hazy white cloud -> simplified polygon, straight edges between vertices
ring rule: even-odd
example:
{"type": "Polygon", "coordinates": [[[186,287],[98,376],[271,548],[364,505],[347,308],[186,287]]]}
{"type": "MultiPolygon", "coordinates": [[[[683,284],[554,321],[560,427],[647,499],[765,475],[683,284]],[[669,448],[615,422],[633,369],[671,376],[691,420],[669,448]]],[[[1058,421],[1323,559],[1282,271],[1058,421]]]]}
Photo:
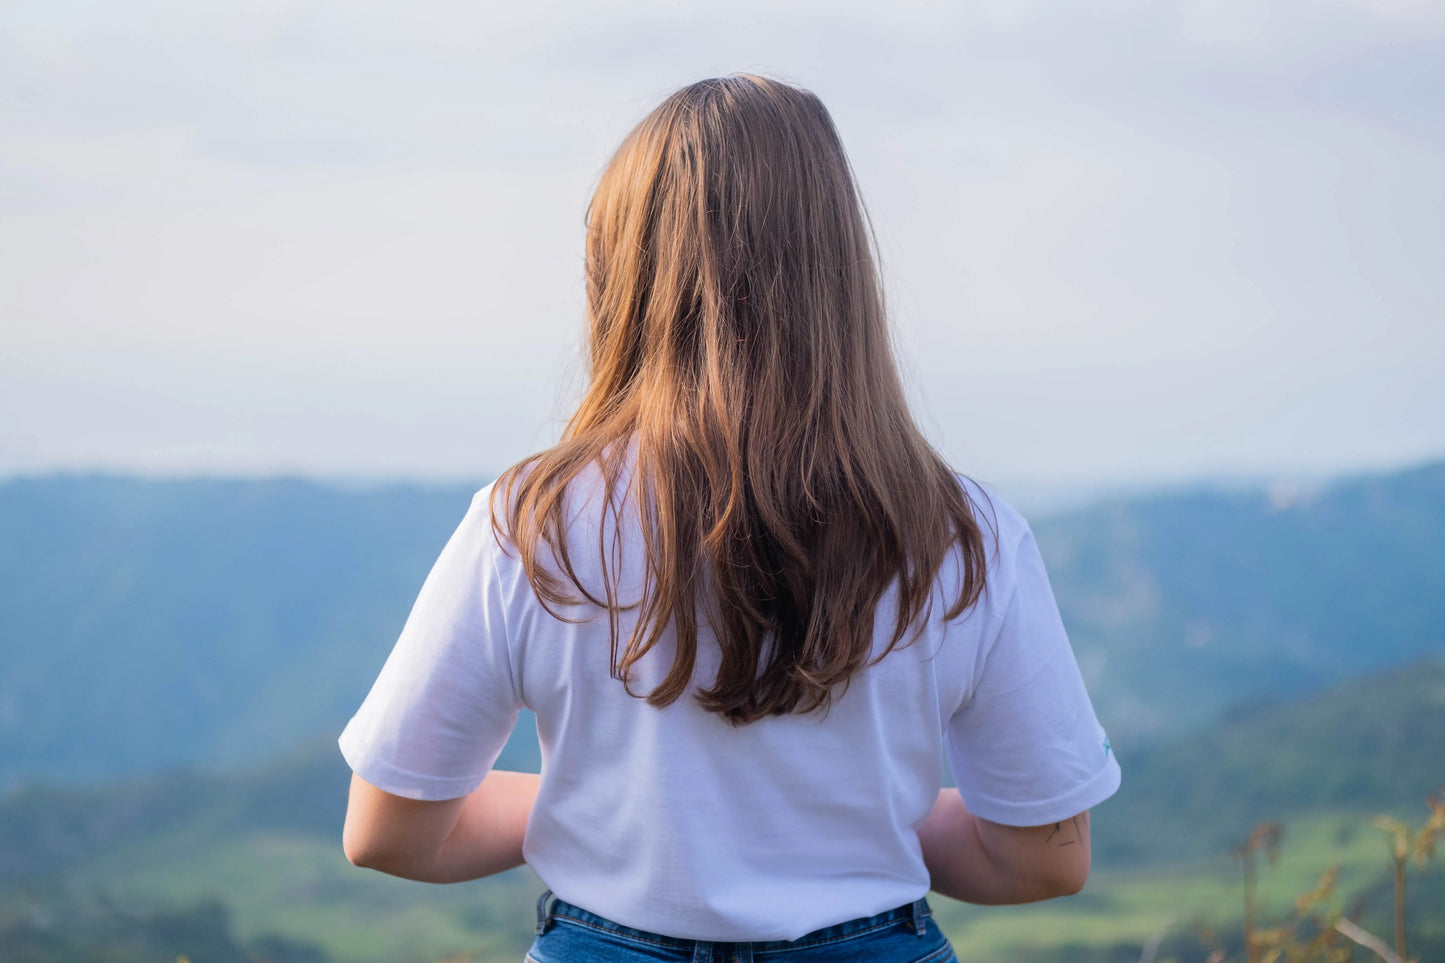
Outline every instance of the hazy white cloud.
{"type": "Polygon", "coordinates": [[[1445,363],[1441,156],[1445,151],[1445,8],[1431,2],[1171,2],[934,4],[684,3],[469,5],[450,2],[74,3],[8,3],[0,26],[0,472],[49,466],[468,475],[499,467],[552,438],[577,387],[583,209],[597,172],[625,130],[671,88],[705,75],[753,69],[807,84],[829,103],[851,152],[880,237],[900,342],[925,422],[961,468],[1003,480],[1162,477],[1227,470],[1318,469],[1413,458],[1445,450],[1445,363]]]}

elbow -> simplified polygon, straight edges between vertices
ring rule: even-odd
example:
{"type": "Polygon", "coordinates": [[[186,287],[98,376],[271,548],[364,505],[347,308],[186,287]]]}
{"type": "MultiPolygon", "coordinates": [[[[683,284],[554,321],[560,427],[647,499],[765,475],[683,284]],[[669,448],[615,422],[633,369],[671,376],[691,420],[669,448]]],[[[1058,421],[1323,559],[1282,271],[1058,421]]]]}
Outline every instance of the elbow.
{"type": "Polygon", "coordinates": [[[1089,877],[1090,867],[1088,860],[1083,860],[1058,867],[1040,882],[1048,894],[1041,898],[1055,898],[1075,895],[1082,891],[1089,877]]]}
{"type": "Polygon", "coordinates": [[[1035,863],[1017,877],[1018,903],[1037,902],[1076,895],[1083,890],[1090,873],[1090,864],[1087,853],[1061,855],[1056,852],[1054,858],[1035,863]]]}
{"type": "Polygon", "coordinates": [[[400,854],[389,852],[374,839],[370,839],[348,829],[343,832],[342,849],[347,859],[353,866],[374,870],[392,875],[396,875],[401,867],[399,860],[400,854]]]}
{"type": "Polygon", "coordinates": [[[342,847],[347,860],[354,866],[405,879],[424,882],[439,882],[444,881],[435,877],[433,865],[413,847],[400,840],[381,838],[371,838],[343,833],[342,847]]]}
{"type": "Polygon", "coordinates": [[[356,838],[353,833],[343,832],[342,849],[348,861],[354,866],[361,868],[376,868],[376,852],[362,840],[356,838]]]}
{"type": "Polygon", "coordinates": [[[414,864],[408,854],[384,851],[371,848],[346,846],[344,842],[343,850],[348,860],[353,866],[407,879],[424,880],[420,867],[414,864]]]}
{"type": "Polygon", "coordinates": [[[1080,871],[1073,874],[1061,877],[1055,881],[1056,891],[1054,896],[1070,896],[1075,895],[1082,891],[1088,879],[1088,868],[1086,867],[1080,871]]]}

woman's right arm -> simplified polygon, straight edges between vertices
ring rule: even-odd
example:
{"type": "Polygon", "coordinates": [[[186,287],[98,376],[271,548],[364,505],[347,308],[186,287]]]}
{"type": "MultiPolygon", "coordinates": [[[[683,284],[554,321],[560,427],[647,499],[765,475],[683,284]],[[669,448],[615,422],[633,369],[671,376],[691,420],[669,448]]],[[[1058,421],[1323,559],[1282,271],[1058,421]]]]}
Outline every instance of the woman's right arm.
{"type": "Polygon", "coordinates": [[[918,833],[934,892],[966,902],[995,905],[1032,902],[1076,893],[1083,887],[1090,869],[1089,815],[1087,811],[1057,823],[1034,827],[1017,827],[991,822],[969,813],[956,789],[944,789],[918,833]]]}

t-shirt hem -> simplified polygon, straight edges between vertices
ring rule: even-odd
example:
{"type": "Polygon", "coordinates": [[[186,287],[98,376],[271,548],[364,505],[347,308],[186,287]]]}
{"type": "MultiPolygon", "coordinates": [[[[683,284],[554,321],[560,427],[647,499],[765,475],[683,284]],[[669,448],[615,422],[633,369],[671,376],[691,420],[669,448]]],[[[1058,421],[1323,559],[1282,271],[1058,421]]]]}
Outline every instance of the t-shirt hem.
{"type": "Polygon", "coordinates": [[[1067,818],[1094,807],[1114,795],[1121,783],[1121,771],[1117,760],[1110,754],[1105,765],[1094,777],[1062,795],[1031,803],[1004,802],[987,797],[964,795],[964,804],[973,814],[999,824],[1019,827],[1047,825],[1067,818]]]}
{"type": "Polygon", "coordinates": [[[567,863],[554,864],[546,858],[524,848],[527,865],[558,898],[626,927],[646,933],[661,934],[673,939],[712,942],[792,942],[817,930],[856,918],[867,918],[926,897],[931,891],[927,882],[902,886],[896,891],[845,911],[847,919],[839,921],[837,905],[816,904],[792,907],[795,911],[786,918],[764,923],[755,919],[745,923],[693,906],[690,912],[680,907],[665,910],[666,898],[657,892],[642,898],[615,898],[615,887],[594,889],[585,884],[572,893],[567,863]]]}
{"type": "Polygon", "coordinates": [[[468,795],[480,786],[483,777],[440,778],[411,772],[382,759],[371,757],[344,732],[337,742],[344,759],[353,771],[368,783],[390,794],[420,801],[437,801],[453,799],[468,795]]]}

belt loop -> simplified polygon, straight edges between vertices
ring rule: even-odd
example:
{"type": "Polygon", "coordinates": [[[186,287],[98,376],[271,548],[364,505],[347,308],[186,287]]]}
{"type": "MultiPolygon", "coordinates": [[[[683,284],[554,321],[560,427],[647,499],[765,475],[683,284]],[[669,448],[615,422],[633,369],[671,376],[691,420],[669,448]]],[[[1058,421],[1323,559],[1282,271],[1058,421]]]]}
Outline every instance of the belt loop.
{"type": "Polygon", "coordinates": [[[916,935],[921,937],[926,934],[927,920],[932,913],[925,898],[920,898],[912,904],[910,908],[913,927],[916,935]]]}
{"type": "Polygon", "coordinates": [[[542,936],[546,931],[550,916],[547,911],[547,903],[553,896],[551,889],[544,889],[536,904],[537,916],[535,935],[542,936]]]}

